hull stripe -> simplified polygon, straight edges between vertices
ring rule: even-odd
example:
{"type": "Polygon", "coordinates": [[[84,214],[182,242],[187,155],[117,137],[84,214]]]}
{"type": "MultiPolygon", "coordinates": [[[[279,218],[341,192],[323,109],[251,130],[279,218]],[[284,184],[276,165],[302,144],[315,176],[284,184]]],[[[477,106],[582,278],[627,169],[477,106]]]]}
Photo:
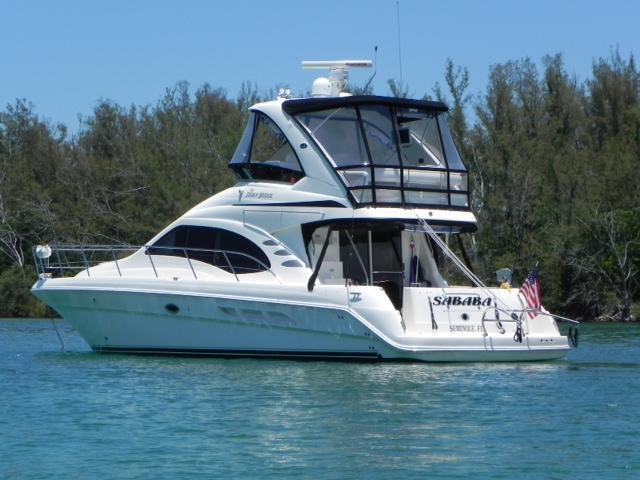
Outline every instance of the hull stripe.
{"type": "Polygon", "coordinates": [[[236,358],[267,357],[272,358],[293,359],[358,360],[377,361],[381,357],[375,352],[334,352],[281,351],[218,349],[167,348],[147,347],[92,346],[93,350],[99,353],[111,353],[145,355],[170,355],[175,356],[236,358]]]}

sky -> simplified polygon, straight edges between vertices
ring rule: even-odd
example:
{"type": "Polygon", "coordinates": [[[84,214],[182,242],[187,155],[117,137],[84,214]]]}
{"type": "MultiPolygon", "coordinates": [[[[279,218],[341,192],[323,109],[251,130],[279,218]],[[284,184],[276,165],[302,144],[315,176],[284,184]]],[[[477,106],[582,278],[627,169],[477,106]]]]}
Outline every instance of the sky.
{"type": "MultiPolygon", "coordinates": [[[[236,97],[243,81],[254,82],[262,92],[284,84],[296,92],[307,92],[318,72],[301,70],[301,60],[376,59],[375,94],[388,95],[387,79],[403,80],[415,98],[431,92],[436,82],[443,83],[446,58],[468,69],[471,77],[470,94],[482,95],[492,65],[528,57],[539,64],[544,55],[561,53],[568,72],[583,80],[589,77],[594,59],[609,56],[616,47],[624,57],[640,54],[640,0],[531,0],[436,1],[402,0],[245,1],[147,0],[74,1],[70,0],[38,1],[0,0],[0,111],[20,97],[32,103],[37,114],[53,123],[63,122],[72,132],[80,129],[80,118],[88,117],[100,100],[110,100],[125,106],[155,104],[168,87],[186,79],[194,90],[208,82],[211,86],[224,88],[231,99],[236,97]]],[[[363,86],[373,71],[353,71],[351,81],[363,86]]]]}

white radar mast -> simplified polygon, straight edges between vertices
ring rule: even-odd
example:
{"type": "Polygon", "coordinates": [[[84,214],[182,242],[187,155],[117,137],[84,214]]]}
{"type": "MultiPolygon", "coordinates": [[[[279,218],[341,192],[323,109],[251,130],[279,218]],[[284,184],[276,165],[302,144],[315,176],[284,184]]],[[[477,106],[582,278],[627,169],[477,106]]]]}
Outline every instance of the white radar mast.
{"type": "Polygon", "coordinates": [[[336,61],[302,61],[302,69],[327,69],[331,71],[328,77],[320,77],[313,81],[311,95],[315,97],[348,96],[349,94],[343,91],[346,87],[348,82],[348,70],[351,68],[370,68],[374,63],[370,60],[340,60],[336,61]]]}

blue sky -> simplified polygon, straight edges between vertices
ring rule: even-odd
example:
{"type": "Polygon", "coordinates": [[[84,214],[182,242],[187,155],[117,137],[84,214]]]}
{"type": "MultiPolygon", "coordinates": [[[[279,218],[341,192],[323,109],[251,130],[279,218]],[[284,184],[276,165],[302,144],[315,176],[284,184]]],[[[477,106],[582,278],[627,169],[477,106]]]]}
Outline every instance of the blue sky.
{"type": "MultiPolygon", "coordinates": [[[[243,81],[255,82],[264,91],[278,84],[287,84],[295,91],[307,91],[316,74],[300,69],[300,61],[351,58],[372,58],[374,45],[378,45],[377,74],[374,83],[376,94],[388,94],[387,78],[400,79],[395,0],[319,1],[173,1],[34,1],[0,0],[0,109],[22,97],[34,103],[37,114],[53,122],[63,122],[76,132],[79,126],[78,115],[89,116],[100,99],[109,99],[124,105],[156,103],[167,87],[186,79],[194,89],[208,81],[212,86],[225,88],[230,98],[236,96],[243,81]]],[[[529,57],[538,63],[544,54],[562,53],[568,70],[582,80],[589,76],[593,59],[609,55],[617,47],[624,57],[640,54],[640,1],[542,0],[523,2],[500,0],[468,1],[457,0],[439,1],[399,0],[403,78],[417,98],[430,91],[437,81],[442,82],[446,57],[470,70],[472,94],[483,92],[491,64],[529,57]]],[[[354,72],[352,81],[363,85],[370,72],[354,72]]]]}

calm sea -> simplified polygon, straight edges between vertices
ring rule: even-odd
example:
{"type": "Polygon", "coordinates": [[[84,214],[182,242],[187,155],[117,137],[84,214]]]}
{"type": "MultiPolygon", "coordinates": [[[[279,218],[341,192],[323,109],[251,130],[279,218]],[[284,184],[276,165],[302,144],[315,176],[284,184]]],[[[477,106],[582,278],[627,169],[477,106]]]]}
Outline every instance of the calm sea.
{"type": "Polygon", "coordinates": [[[63,354],[51,321],[0,321],[0,479],[134,478],[321,479],[538,478],[640,478],[640,325],[583,325],[580,348],[570,353],[566,360],[544,363],[496,364],[373,364],[255,360],[226,360],[100,355],[92,353],[70,326],[60,323],[67,350],[63,354]]]}

